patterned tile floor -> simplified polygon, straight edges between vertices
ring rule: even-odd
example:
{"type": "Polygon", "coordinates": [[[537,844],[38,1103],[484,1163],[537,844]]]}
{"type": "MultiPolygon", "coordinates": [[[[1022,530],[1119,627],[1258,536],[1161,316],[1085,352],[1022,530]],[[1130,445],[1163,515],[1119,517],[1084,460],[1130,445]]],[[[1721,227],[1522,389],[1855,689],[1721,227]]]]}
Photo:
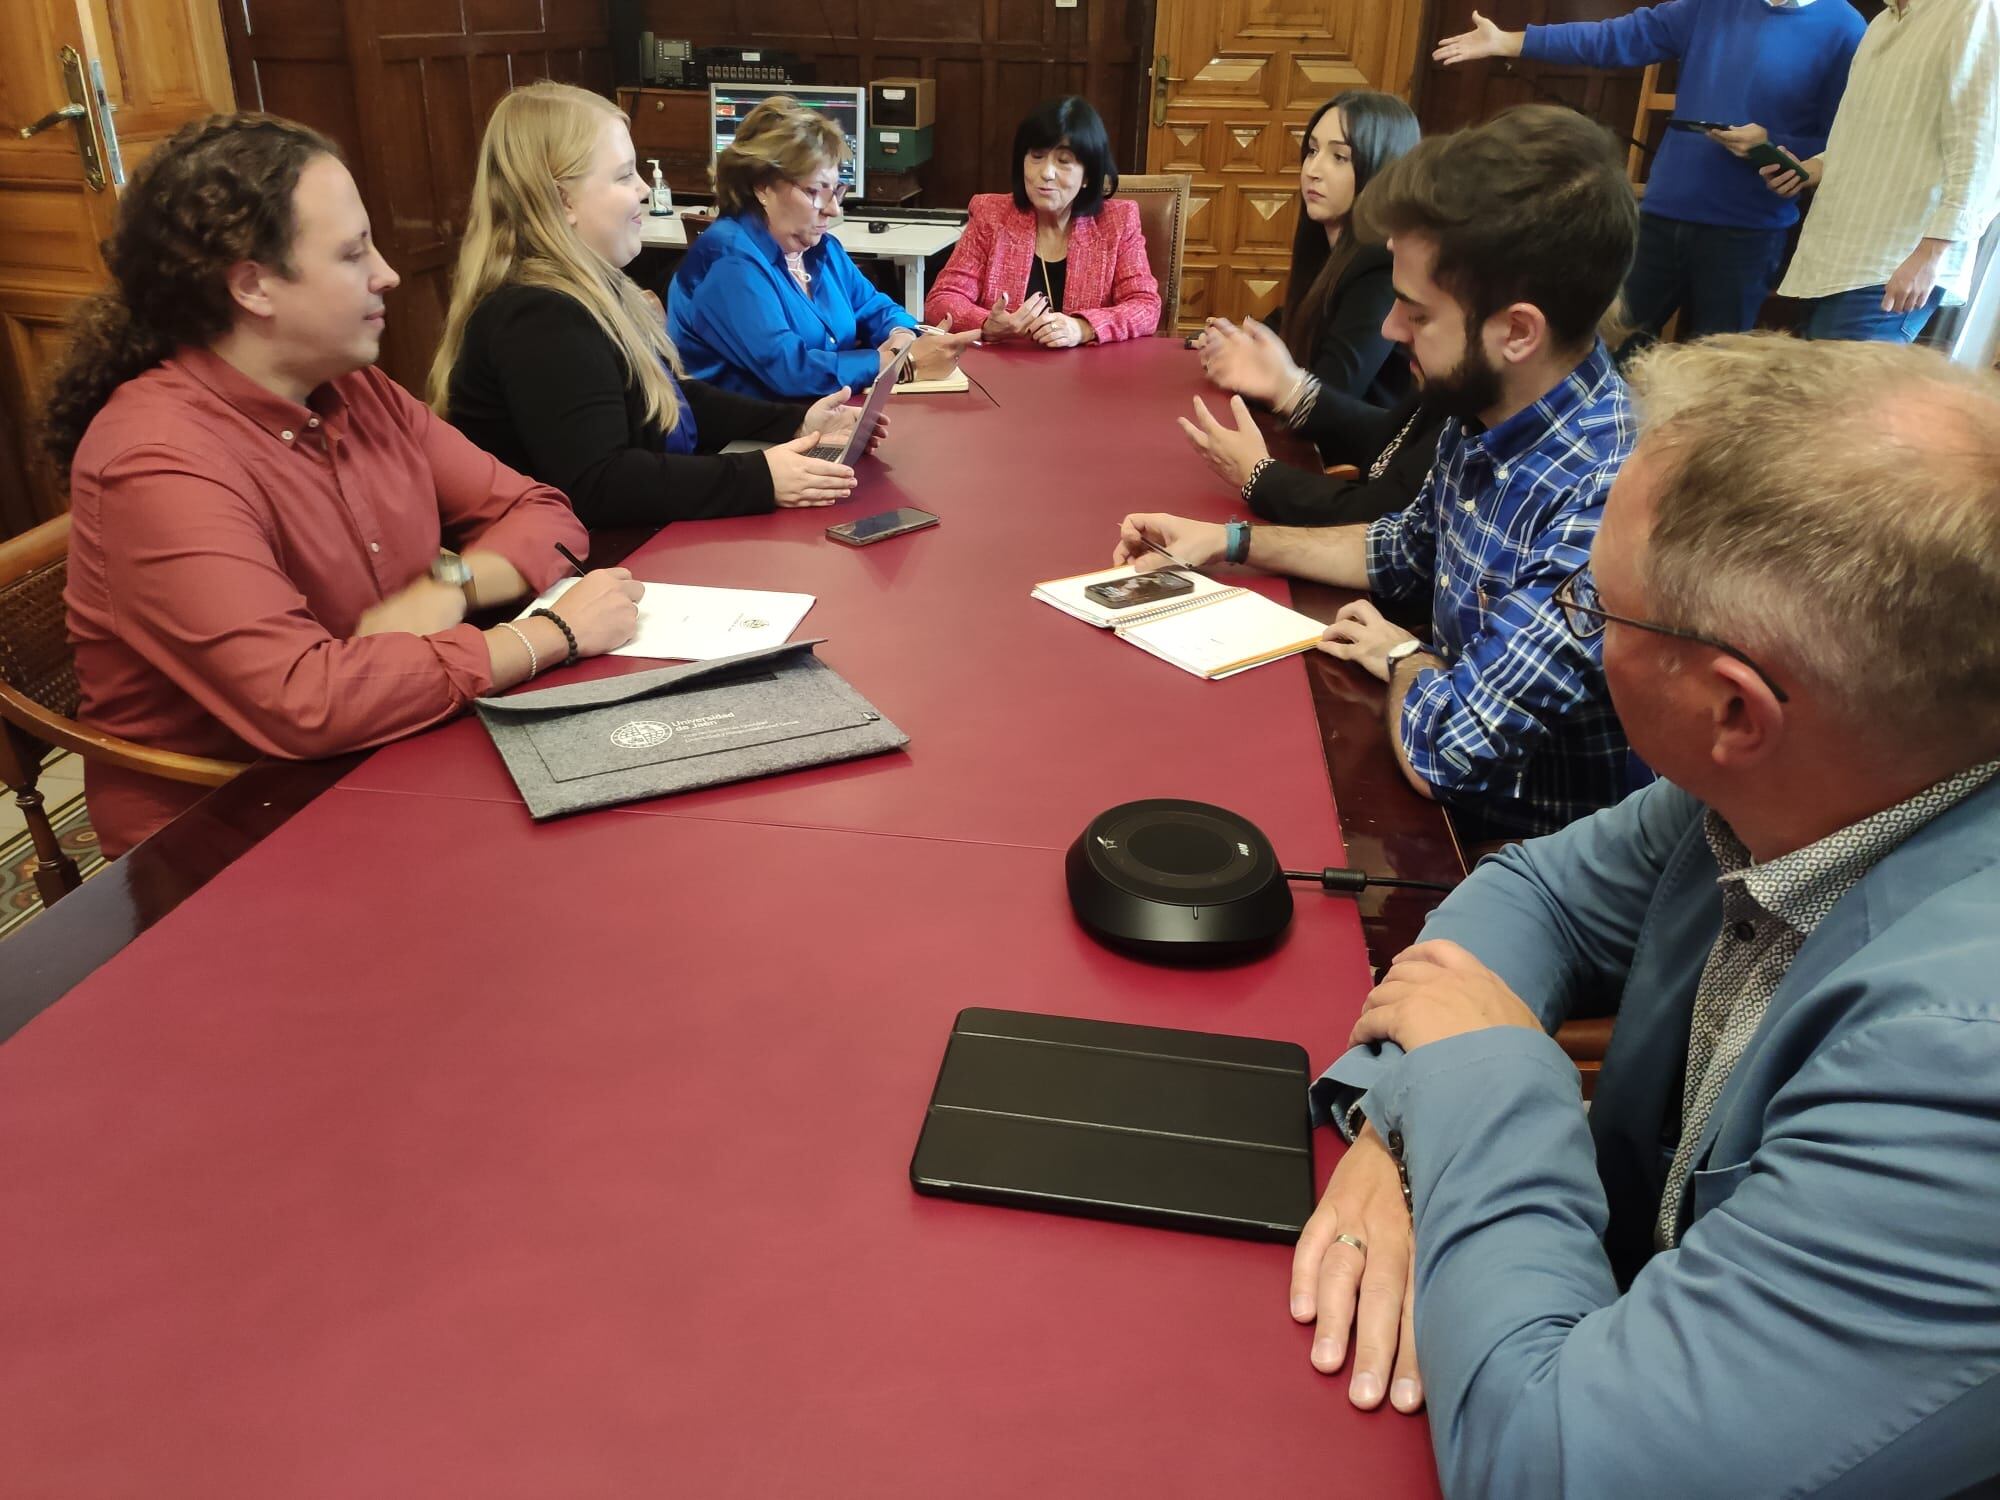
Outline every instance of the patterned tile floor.
{"type": "MultiPolygon", "coordinates": [[[[76,861],[86,879],[103,865],[94,831],[89,827],[83,799],[82,766],[73,756],[63,755],[46,766],[38,782],[60,842],[76,861]]],[[[36,861],[23,818],[11,795],[0,791],[0,938],[41,912],[41,903],[29,872],[36,861]]]]}

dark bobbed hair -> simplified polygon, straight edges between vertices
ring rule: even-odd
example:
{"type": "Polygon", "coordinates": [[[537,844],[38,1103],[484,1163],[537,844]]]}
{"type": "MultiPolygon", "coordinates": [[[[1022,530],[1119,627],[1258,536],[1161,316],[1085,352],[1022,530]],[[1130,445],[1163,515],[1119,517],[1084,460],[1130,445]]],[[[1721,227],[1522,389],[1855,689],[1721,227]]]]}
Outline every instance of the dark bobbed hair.
{"type": "MultiPolygon", "coordinates": [[[[1310,366],[1334,287],[1363,243],[1352,230],[1352,209],[1344,218],[1338,247],[1329,245],[1324,225],[1312,221],[1300,207],[1293,243],[1291,268],[1281,323],[1285,343],[1297,363],[1310,366]]],[[[1301,158],[1310,147],[1311,137],[1329,111],[1338,110],[1352,157],[1356,198],[1385,167],[1415,148],[1422,134],[1417,118],[1403,99],[1371,90],[1348,90],[1321,105],[1311,117],[1302,136],[1301,158]]]]}
{"type": "Polygon", "coordinates": [[[1371,239],[1419,232],[1437,245],[1433,279],[1463,306],[1470,329],[1517,301],[1541,310],[1558,347],[1578,348],[1595,338],[1600,320],[1617,297],[1634,256],[1639,215],[1618,143],[1608,130],[1567,107],[1537,104],[1513,107],[1481,125],[1424,141],[1381,173],[1356,205],[1355,224],[1371,239]]]}
{"type": "Polygon", "coordinates": [[[72,339],[54,373],[43,413],[43,443],[65,481],[77,447],[91,421],[119,386],[160,362],[182,345],[209,345],[232,327],[236,308],[225,278],[231,265],[254,260],[289,276],[296,228],[294,194],[301,171],[317,157],[341,155],[332,142],[304,125],[265,114],[235,112],[189,123],[170,137],[140,165],[119,205],[116,227],[104,250],[113,284],[80,304],[70,321],[72,339]]]}
{"type": "Polygon", "coordinates": [[[1025,186],[1022,163],[1029,151],[1048,151],[1066,143],[1083,169],[1083,180],[1071,209],[1074,218],[1095,215],[1105,199],[1115,193],[1119,176],[1104,123],[1089,102],[1080,96],[1067,96],[1042,103],[1021,121],[1015,134],[1011,168],[1013,199],[1022,210],[1032,206],[1025,186]]]}

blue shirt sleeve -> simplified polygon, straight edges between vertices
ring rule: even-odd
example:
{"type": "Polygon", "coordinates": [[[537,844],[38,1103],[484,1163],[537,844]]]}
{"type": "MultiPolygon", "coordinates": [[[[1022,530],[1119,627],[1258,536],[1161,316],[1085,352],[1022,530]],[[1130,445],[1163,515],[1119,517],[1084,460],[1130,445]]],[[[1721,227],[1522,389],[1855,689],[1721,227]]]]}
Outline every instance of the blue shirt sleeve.
{"type": "MultiPolygon", "coordinates": [[[[866,343],[872,361],[875,349],[897,328],[914,328],[918,320],[898,303],[873,285],[855,264],[843,246],[829,236],[822,269],[833,277],[854,313],[859,340],[866,343]]],[[[863,383],[872,381],[872,373],[863,383]]]]}
{"type": "Polygon", "coordinates": [[[1529,559],[1510,590],[1495,601],[1450,668],[1419,672],[1403,701],[1397,732],[1414,772],[1442,793],[1518,795],[1527,762],[1566,711],[1603,693],[1599,640],[1581,640],[1568,628],[1551,597],[1559,583],[1587,561],[1609,476],[1601,475],[1588,482],[1600,487],[1595,503],[1564,514],[1526,548],[1529,559]]]}
{"type": "Polygon", "coordinates": [[[1683,57],[1701,0],[1667,0],[1663,4],[1642,8],[1607,20],[1527,26],[1521,55],[1527,59],[1607,69],[1640,67],[1683,57]]]}
{"type": "Polygon", "coordinates": [[[1437,467],[1435,463],[1414,500],[1405,508],[1370,522],[1365,537],[1365,566],[1370,592],[1383,598],[1400,600],[1430,586],[1435,576],[1437,546],[1435,516],[1437,467]]]}

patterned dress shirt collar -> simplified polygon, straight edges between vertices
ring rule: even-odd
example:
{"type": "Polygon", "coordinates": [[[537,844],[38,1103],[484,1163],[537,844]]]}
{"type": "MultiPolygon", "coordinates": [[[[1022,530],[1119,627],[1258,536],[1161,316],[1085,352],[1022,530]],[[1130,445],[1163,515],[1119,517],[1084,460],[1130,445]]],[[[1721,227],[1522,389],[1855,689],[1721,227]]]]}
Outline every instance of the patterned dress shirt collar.
{"type": "Polygon", "coordinates": [[[1689,1220],[1687,1190],[1700,1140],[1730,1076],[1797,955],[1823,920],[1874,866],[1917,831],[2000,774],[2000,760],[1958,772],[1902,802],[1778,858],[1757,864],[1729,825],[1710,809],[1703,829],[1718,866],[1723,899],[1723,923],[1703,971],[1694,1006],[1679,1139],[1655,1229],[1655,1244],[1664,1249],[1676,1245],[1689,1220]]]}

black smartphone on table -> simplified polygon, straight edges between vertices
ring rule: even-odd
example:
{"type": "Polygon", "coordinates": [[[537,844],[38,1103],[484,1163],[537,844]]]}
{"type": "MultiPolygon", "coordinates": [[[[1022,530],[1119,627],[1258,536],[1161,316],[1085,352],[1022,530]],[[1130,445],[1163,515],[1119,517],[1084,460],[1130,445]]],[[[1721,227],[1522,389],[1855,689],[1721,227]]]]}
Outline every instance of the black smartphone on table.
{"type": "Polygon", "coordinates": [[[1194,587],[1192,581],[1180,574],[1169,571],[1156,571],[1090,585],[1083,590],[1085,597],[1107,609],[1117,610],[1173,598],[1190,593],[1194,587]]]}
{"type": "Polygon", "coordinates": [[[827,538],[851,546],[862,546],[939,524],[940,517],[932,513],[911,507],[904,507],[830,526],[826,530],[827,538]]]}

